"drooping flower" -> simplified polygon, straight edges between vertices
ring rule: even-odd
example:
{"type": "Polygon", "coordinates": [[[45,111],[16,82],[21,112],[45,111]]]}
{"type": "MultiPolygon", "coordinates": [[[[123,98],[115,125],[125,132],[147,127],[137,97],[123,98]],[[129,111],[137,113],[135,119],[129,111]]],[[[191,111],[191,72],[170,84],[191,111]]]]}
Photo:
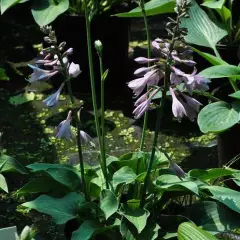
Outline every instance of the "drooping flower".
{"type": "Polygon", "coordinates": [[[144,57],[139,57],[135,59],[136,62],[140,64],[145,64],[151,62],[155,62],[159,60],[155,58],[152,59],[149,59],[144,57]]]}
{"type": "Polygon", "coordinates": [[[50,78],[55,75],[60,71],[54,70],[44,70],[33,65],[29,64],[27,65],[33,69],[33,73],[31,75],[29,79],[26,80],[30,82],[31,83],[37,81],[42,81],[50,79],[50,78]]]}
{"type": "Polygon", "coordinates": [[[197,114],[198,111],[199,113],[199,109],[202,104],[195,99],[184,94],[180,92],[181,93],[177,93],[179,97],[178,98],[174,91],[170,86],[170,92],[172,96],[172,111],[174,116],[180,121],[184,116],[184,115],[186,116],[192,121],[196,118],[197,114]]]}
{"type": "Polygon", "coordinates": [[[44,100],[43,101],[44,104],[46,104],[46,106],[50,107],[54,106],[58,103],[59,97],[63,88],[65,84],[66,83],[62,83],[58,90],[53,94],[49,96],[44,100]]]}
{"type": "Polygon", "coordinates": [[[81,130],[80,131],[80,135],[82,143],[86,145],[89,144],[94,147],[95,147],[95,145],[92,138],[85,132],[81,130]]]}
{"type": "Polygon", "coordinates": [[[57,128],[57,133],[56,138],[62,138],[68,140],[69,140],[73,137],[73,133],[72,132],[70,122],[71,124],[72,116],[71,117],[72,112],[70,111],[69,110],[67,118],[60,123],[57,128]]]}
{"type": "Polygon", "coordinates": [[[134,109],[133,114],[135,115],[135,119],[139,119],[146,111],[148,111],[149,108],[152,100],[153,98],[159,90],[160,89],[155,89],[154,91],[150,92],[148,92],[143,95],[137,100],[135,104],[136,108],[134,109]]]}
{"type": "Polygon", "coordinates": [[[183,178],[184,178],[185,174],[185,173],[179,165],[174,162],[174,161],[169,159],[170,163],[170,167],[173,171],[180,179],[183,178]]]}
{"type": "Polygon", "coordinates": [[[76,64],[72,62],[69,67],[68,69],[69,73],[69,76],[75,78],[82,72],[80,69],[80,65],[78,64],[76,64]]]}

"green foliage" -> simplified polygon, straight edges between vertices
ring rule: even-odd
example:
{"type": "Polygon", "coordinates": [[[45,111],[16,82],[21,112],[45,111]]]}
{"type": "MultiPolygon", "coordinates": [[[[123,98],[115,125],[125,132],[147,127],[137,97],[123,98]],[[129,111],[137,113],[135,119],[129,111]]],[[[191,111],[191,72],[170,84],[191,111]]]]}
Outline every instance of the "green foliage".
{"type": "Polygon", "coordinates": [[[36,199],[32,201],[24,203],[21,206],[25,207],[29,209],[33,209],[39,211],[39,212],[47,214],[53,217],[57,224],[63,224],[67,222],[69,220],[73,219],[77,217],[79,208],[81,203],[83,203],[85,200],[83,196],[77,193],[69,193],[69,194],[65,196],[62,198],[54,198],[46,195],[42,195],[36,199]]]}
{"type": "MultiPolygon", "coordinates": [[[[145,8],[146,14],[147,16],[151,16],[165,13],[169,13],[174,12],[175,2],[175,0],[160,0],[162,1],[156,0],[151,0],[145,4],[145,8]]],[[[115,14],[117,15],[115,16],[124,17],[142,17],[142,12],[140,7],[138,7],[126,13],[115,14]]]]}
{"type": "Polygon", "coordinates": [[[1,0],[1,14],[2,14],[8,9],[14,5],[20,2],[22,0],[1,0]]]}
{"type": "Polygon", "coordinates": [[[8,81],[9,79],[7,75],[6,74],[5,70],[1,68],[0,69],[0,80],[8,81]]]}
{"type": "Polygon", "coordinates": [[[202,240],[217,240],[217,238],[213,235],[203,230],[192,223],[185,222],[180,225],[178,229],[178,236],[177,234],[178,240],[197,240],[195,239],[202,240]]]}
{"type": "Polygon", "coordinates": [[[105,189],[103,189],[101,193],[100,200],[100,207],[103,212],[104,212],[105,216],[106,220],[107,219],[115,213],[118,209],[119,204],[118,200],[115,195],[114,193],[109,190],[105,189]]]}
{"type": "Polygon", "coordinates": [[[48,0],[44,0],[38,1],[40,0],[35,0],[32,6],[32,14],[35,20],[40,26],[44,26],[49,24],[54,21],[57,17],[63,13],[68,10],[69,6],[69,0],[59,0],[57,1],[58,3],[57,4],[55,3],[56,1],[48,0]]]}
{"type": "Polygon", "coordinates": [[[1,173],[0,175],[0,188],[3,190],[8,193],[8,188],[7,183],[5,178],[1,173]]]}
{"type": "Polygon", "coordinates": [[[35,98],[35,94],[32,92],[28,93],[22,93],[15,96],[9,98],[9,102],[13,105],[15,106],[23,104],[34,100],[35,98]]]}
{"type": "Polygon", "coordinates": [[[235,125],[239,120],[239,110],[231,105],[224,102],[216,102],[207,105],[201,110],[198,116],[198,124],[200,128],[200,130],[204,133],[212,132],[215,133],[221,132],[235,125]]]}
{"type": "Polygon", "coordinates": [[[217,66],[213,66],[206,69],[205,69],[199,73],[201,76],[212,79],[219,78],[223,78],[227,77],[234,78],[239,78],[240,80],[240,67],[232,65],[219,65],[217,66]]]}
{"type": "Polygon", "coordinates": [[[225,2],[225,0],[210,0],[206,1],[200,5],[210,8],[217,9],[222,9],[223,6],[225,2]]]}
{"type": "Polygon", "coordinates": [[[221,28],[209,18],[207,14],[201,9],[195,1],[191,1],[192,4],[188,12],[190,18],[184,18],[183,17],[181,26],[186,28],[188,29],[188,33],[185,39],[188,43],[194,44],[202,46],[209,47],[216,51],[216,45],[221,39],[227,35],[227,31],[221,28]]]}

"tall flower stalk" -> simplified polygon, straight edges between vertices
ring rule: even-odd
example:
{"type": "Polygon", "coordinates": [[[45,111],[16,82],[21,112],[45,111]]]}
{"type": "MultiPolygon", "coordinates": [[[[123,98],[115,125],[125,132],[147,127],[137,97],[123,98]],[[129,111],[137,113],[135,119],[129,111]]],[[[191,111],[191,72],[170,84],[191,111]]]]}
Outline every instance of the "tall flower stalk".
{"type": "Polygon", "coordinates": [[[103,166],[106,166],[106,159],[103,153],[105,152],[103,142],[102,142],[100,126],[98,116],[97,102],[96,98],[95,81],[93,64],[92,47],[91,34],[91,30],[90,26],[91,22],[90,21],[91,17],[88,10],[87,4],[87,0],[84,0],[85,10],[86,31],[87,35],[88,57],[89,63],[90,80],[91,84],[91,89],[93,106],[94,116],[97,134],[98,139],[100,148],[100,152],[101,166],[104,176],[106,182],[106,186],[107,190],[109,188],[109,184],[107,180],[107,169],[103,166]]]}
{"type": "MultiPolygon", "coordinates": [[[[144,21],[145,30],[147,39],[147,54],[149,60],[151,57],[151,43],[150,34],[147,17],[145,9],[145,2],[144,0],[140,0],[139,5],[141,9],[144,21]]],[[[140,151],[143,151],[145,140],[147,126],[148,116],[148,111],[146,111],[144,117],[144,121],[143,125],[141,138],[140,143],[140,151]]],[[[139,167],[139,162],[138,160],[137,167],[137,173],[138,175],[139,167]]],[[[148,63],[148,67],[150,67],[151,63],[149,61],[148,63]]]]}

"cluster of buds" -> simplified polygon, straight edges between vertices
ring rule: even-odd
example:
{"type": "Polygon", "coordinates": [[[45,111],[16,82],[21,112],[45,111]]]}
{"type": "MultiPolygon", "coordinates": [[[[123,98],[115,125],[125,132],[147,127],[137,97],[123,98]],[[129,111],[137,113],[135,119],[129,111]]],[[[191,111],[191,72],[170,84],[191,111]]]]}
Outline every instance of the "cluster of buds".
{"type": "Polygon", "coordinates": [[[187,17],[187,7],[188,5],[186,0],[177,1],[177,4],[175,10],[178,15],[177,20],[178,21],[172,20],[171,29],[168,28],[169,35],[172,35],[172,42],[158,38],[153,41],[152,44],[153,49],[157,57],[149,59],[144,57],[139,57],[134,60],[140,64],[154,64],[151,66],[138,68],[134,73],[138,78],[133,80],[128,83],[129,88],[133,90],[135,97],[139,97],[135,104],[136,108],[133,112],[135,114],[135,118],[140,118],[149,108],[153,98],[162,88],[158,86],[165,75],[166,71],[166,67],[170,68],[171,74],[166,78],[170,80],[166,85],[169,86],[169,90],[172,97],[172,111],[174,116],[180,121],[183,116],[187,116],[192,122],[195,118],[202,103],[191,97],[194,90],[205,91],[209,89],[208,84],[209,80],[197,74],[196,62],[192,60],[192,51],[183,43],[181,47],[177,47],[176,42],[182,40],[183,35],[187,32],[179,27],[181,17],[187,17]],[[182,65],[186,65],[194,68],[193,72],[190,74],[185,73],[178,68],[182,65]],[[140,96],[146,87],[148,87],[148,92],[140,96]],[[181,83],[181,92],[179,86],[181,83]],[[183,92],[189,93],[188,95],[184,93],[183,92]]]}
{"type": "MultiPolygon", "coordinates": [[[[76,78],[81,72],[79,65],[69,61],[69,56],[73,54],[73,50],[74,49],[70,48],[64,52],[63,52],[65,45],[66,47],[66,42],[63,42],[57,45],[57,39],[54,31],[51,26],[42,27],[42,31],[48,36],[44,37],[45,42],[51,46],[41,50],[39,56],[35,61],[34,65],[30,64],[28,65],[34,72],[30,75],[30,79],[25,79],[30,83],[41,81],[46,81],[58,73],[62,73],[66,79],[76,78]]],[[[63,82],[57,92],[53,94],[43,101],[43,103],[50,107],[55,106],[58,102],[60,94],[66,82],[63,82]]]]}

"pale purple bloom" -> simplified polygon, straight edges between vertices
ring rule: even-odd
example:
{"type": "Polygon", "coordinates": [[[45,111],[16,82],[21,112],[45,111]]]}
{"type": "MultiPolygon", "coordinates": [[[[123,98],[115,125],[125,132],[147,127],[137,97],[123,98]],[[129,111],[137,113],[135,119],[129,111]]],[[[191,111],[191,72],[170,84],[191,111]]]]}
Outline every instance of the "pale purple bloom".
{"type": "Polygon", "coordinates": [[[154,66],[150,67],[142,67],[138,69],[134,72],[134,75],[140,75],[140,76],[144,75],[148,72],[154,68],[156,67],[154,66]]]}
{"type": "Polygon", "coordinates": [[[72,55],[73,53],[73,48],[69,48],[68,50],[63,53],[63,57],[64,56],[72,55]]]}
{"type": "Polygon", "coordinates": [[[175,94],[174,90],[170,87],[170,92],[172,96],[172,110],[174,117],[175,117],[179,120],[181,120],[185,114],[186,117],[187,115],[186,111],[182,103],[178,99],[175,94]]]}
{"type": "Polygon", "coordinates": [[[94,148],[95,146],[95,145],[91,137],[85,132],[81,130],[80,131],[80,136],[83,144],[89,144],[93,146],[94,148]]]}
{"type": "Polygon", "coordinates": [[[173,161],[172,160],[168,160],[170,161],[170,167],[173,171],[180,179],[183,178],[184,178],[185,174],[185,173],[180,166],[173,161]]]}
{"type": "Polygon", "coordinates": [[[196,118],[197,114],[198,111],[199,113],[199,109],[202,104],[195,99],[188,96],[182,93],[179,93],[179,98],[177,98],[177,95],[176,95],[174,90],[170,87],[170,92],[172,96],[172,111],[174,116],[180,121],[184,116],[184,115],[186,116],[192,121],[196,118]],[[181,98],[182,95],[182,100],[181,98]]]}
{"type": "Polygon", "coordinates": [[[152,41],[152,46],[157,49],[160,49],[159,43],[156,41],[152,41]]]}
{"type": "Polygon", "coordinates": [[[139,57],[135,59],[136,62],[140,64],[146,64],[146,63],[158,61],[158,59],[154,58],[153,59],[149,59],[144,57],[139,57]]]}
{"type": "Polygon", "coordinates": [[[159,90],[160,89],[155,89],[155,90],[148,94],[149,96],[147,97],[147,93],[140,97],[140,99],[136,101],[135,106],[138,106],[134,109],[133,114],[135,115],[135,119],[139,119],[146,111],[148,111],[149,108],[153,97],[154,97],[159,90]]]}
{"type": "Polygon", "coordinates": [[[29,81],[31,83],[37,81],[43,80],[47,80],[50,79],[50,78],[58,73],[58,71],[54,70],[44,70],[33,65],[29,64],[27,65],[33,69],[33,72],[30,77],[27,81],[29,81]]]}
{"type": "Polygon", "coordinates": [[[65,138],[63,139],[69,140],[73,137],[73,133],[72,132],[70,123],[71,123],[72,118],[71,116],[72,112],[70,110],[66,119],[66,120],[63,121],[58,125],[57,129],[57,133],[56,138],[65,138]]]}
{"type": "Polygon", "coordinates": [[[188,59],[180,59],[177,55],[177,53],[172,53],[172,58],[178,63],[183,63],[191,67],[191,66],[195,66],[196,64],[196,62],[192,60],[188,59]]]}
{"type": "Polygon", "coordinates": [[[177,85],[181,84],[182,80],[182,78],[173,72],[171,72],[170,77],[170,82],[173,84],[177,85]]]}
{"type": "Polygon", "coordinates": [[[78,64],[76,64],[72,62],[69,67],[68,72],[69,70],[69,76],[75,78],[82,72],[80,69],[80,65],[78,64]]]}
{"type": "Polygon", "coordinates": [[[55,106],[58,102],[60,94],[65,84],[66,83],[62,83],[59,89],[53,94],[48,97],[44,100],[43,101],[44,104],[46,104],[46,106],[50,107],[55,106]]]}
{"type": "Polygon", "coordinates": [[[146,73],[143,77],[139,78],[133,80],[128,83],[128,87],[132,89],[136,97],[140,95],[147,85],[148,86],[157,85],[160,79],[162,79],[163,75],[158,69],[152,69],[152,70],[146,73]]]}

